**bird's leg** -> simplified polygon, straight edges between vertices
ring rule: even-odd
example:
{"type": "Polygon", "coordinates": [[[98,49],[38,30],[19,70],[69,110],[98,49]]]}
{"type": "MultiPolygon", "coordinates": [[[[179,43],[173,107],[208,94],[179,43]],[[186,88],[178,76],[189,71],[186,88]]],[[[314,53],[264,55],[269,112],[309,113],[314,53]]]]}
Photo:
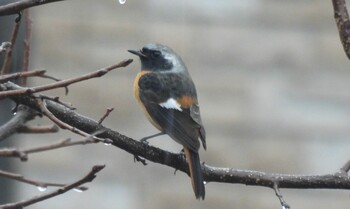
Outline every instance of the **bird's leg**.
{"type": "MultiPolygon", "coordinates": [[[[151,138],[157,137],[158,136],[166,134],[163,132],[161,132],[159,133],[145,137],[140,140],[141,143],[148,144],[148,141],[147,140],[151,138]]],[[[134,162],[140,162],[144,165],[147,165],[146,160],[137,155],[134,155],[134,162]]]]}
{"type": "Polygon", "coordinates": [[[139,141],[146,144],[148,144],[148,139],[154,138],[155,137],[160,136],[166,134],[163,132],[161,132],[159,133],[145,137],[144,137],[139,141]]]}
{"type": "Polygon", "coordinates": [[[181,149],[179,153],[184,160],[186,160],[186,158],[184,149],[185,148],[181,149]]]}
{"type": "MultiPolygon", "coordinates": [[[[180,157],[184,160],[186,160],[186,158],[184,149],[185,148],[181,149],[179,153],[180,157]]],[[[176,168],[175,167],[174,175],[175,175],[178,169],[176,168]]]]}
{"type": "Polygon", "coordinates": [[[134,156],[134,162],[137,162],[135,161],[140,162],[145,166],[147,165],[147,164],[145,159],[140,157],[141,156],[135,155],[134,156]]]}

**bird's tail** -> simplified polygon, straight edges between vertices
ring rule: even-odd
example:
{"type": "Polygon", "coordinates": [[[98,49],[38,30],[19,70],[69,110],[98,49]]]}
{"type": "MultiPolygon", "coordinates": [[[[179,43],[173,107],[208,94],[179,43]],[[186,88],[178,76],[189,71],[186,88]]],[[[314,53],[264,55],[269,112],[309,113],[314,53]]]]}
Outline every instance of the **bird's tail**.
{"type": "Polygon", "coordinates": [[[189,165],[189,168],[192,185],[195,195],[197,199],[201,199],[200,198],[204,200],[205,196],[205,189],[203,176],[201,168],[200,160],[198,152],[191,150],[187,148],[184,148],[185,155],[189,165]]]}

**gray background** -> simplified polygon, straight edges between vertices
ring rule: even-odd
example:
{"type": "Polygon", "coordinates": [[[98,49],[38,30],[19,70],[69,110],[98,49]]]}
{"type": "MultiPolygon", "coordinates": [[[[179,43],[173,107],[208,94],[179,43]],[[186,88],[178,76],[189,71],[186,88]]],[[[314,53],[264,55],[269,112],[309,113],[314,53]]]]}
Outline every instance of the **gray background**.
{"type": "MultiPolygon", "coordinates": [[[[31,69],[47,69],[50,75],[61,78],[71,78],[113,64],[127,58],[135,58],[134,62],[127,68],[114,71],[104,77],[73,85],[68,96],[64,96],[64,89],[51,91],[47,94],[60,96],[62,100],[71,102],[79,112],[98,120],[109,106],[116,108],[103,124],[129,136],[138,139],[156,132],[143,115],[132,95],[132,82],[140,67],[139,61],[125,50],[139,48],[148,43],[156,42],[169,45],[182,56],[196,84],[204,123],[206,128],[208,151],[200,151],[201,159],[210,165],[288,174],[323,174],[336,172],[349,159],[350,137],[350,76],[349,63],[341,46],[333,15],[331,1],[308,0],[280,1],[273,0],[169,1],[143,1],[127,0],[126,4],[121,5],[115,0],[105,1],[77,0],[50,4],[32,9],[33,19],[33,33],[31,59],[31,69]]],[[[173,176],[174,170],[151,162],[146,167],[133,161],[133,156],[115,147],[97,144],[67,148],[40,154],[30,155],[29,162],[18,164],[16,171],[34,179],[61,182],[71,182],[81,177],[95,164],[107,164],[85,193],[71,192],[38,204],[30,208],[121,208],[125,209],[148,208],[238,208],[253,209],[282,208],[271,189],[259,187],[213,183],[206,184],[206,201],[195,201],[188,176],[180,172],[173,176]]],[[[294,208],[348,208],[350,201],[348,191],[334,190],[282,190],[285,200],[294,208]]],[[[28,135],[19,139],[18,143],[24,148],[56,142],[67,137],[80,138],[62,129],[59,135],[28,135]]],[[[165,136],[152,140],[153,145],[176,152],[182,148],[165,136]]],[[[18,184],[18,201],[40,193],[35,187],[18,184]]],[[[31,85],[39,85],[50,81],[37,78],[29,80],[31,85]]],[[[40,119],[31,124],[47,124],[47,120],[40,119]]]]}

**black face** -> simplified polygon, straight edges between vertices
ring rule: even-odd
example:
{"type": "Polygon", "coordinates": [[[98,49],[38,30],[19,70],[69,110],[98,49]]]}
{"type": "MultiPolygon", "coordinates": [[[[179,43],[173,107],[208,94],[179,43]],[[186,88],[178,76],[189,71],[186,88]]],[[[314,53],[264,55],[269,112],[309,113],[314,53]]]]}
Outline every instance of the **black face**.
{"type": "Polygon", "coordinates": [[[161,49],[144,47],[142,49],[138,51],[134,50],[128,50],[129,52],[134,54],[140,57],[141,62],[142,66],[142,69],[156,71],[172,70],[170,69],[174,66],[173,65],[172,61],[166,58],[165,55],[167,52],[162,51],[161,49]]]}

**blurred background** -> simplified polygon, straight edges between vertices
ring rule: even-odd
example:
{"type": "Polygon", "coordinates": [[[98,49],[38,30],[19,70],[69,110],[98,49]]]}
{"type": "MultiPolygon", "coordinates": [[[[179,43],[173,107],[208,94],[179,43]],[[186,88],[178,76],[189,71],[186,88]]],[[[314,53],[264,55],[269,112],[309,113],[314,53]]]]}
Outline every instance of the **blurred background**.
{"type": "MultiPolygon", "coordinates": [[[[140,68],[139,60],[126,50],[137,49],[148,43],[161,43],[172,47],[184,60],[197,87],[203,120],[207,134],[207,151],[200,149],[201,160],[212,166],[257,170],[272,173],[299,174],[324,174],[336,172],[350,157],[350,75],[349,62],[342,48],[334,19],[331,1],[307,0],[281,1],[272,0],[218,1],[198,0],[160,1],[153,0],[143,1],[127,0],[124,5],[115,0],[102,1],[86,0],[76,0],[53,3],[31,9],[33,25],[31,60],[31,69],[46,69],[50,75],[63,79],[77,76],[111,65],[128,58],[134,58],[134,62],[126,68],[116,70],[103,77],[72,85],[68,96],[64,96],[64,89],[47,92],[52,96],[60,96],[61,100],[71,102],[80,113],[98,120],[110,106],[116,108],[103,124],[135,139],[139,139],[157,132],[144,116],[134,99],[132,87],[133,80],[140,68]]],[[[282,208],[273,190],[267,188],[232,184],[210,183],[206,184],[206,201],[196,201],[187,175],[164,166],[150,162],[147,166],[133,162],[133,156],[115,147],[96,144],[61,149],[29,156],[29,161],[24,163],[16,159],[11,160],[17,165],[11,171],[20,173],[31,179],[68,183],[83,177],[94,164],[106,164],[105,168],[89,186],[89,190],[82,193],[72,191],[27,208],[115,208],[131,209],[144,208],[161,209],[184,208],[227,208],[262,209],[282,208]]],[[[349,191],[337,190],[305,190],[281,189],[285,199],[293,208],[347,208],[350,202],[349,191]]],[[[34,135],[21,135],[15,140],[19,147],[26,148],[48,144],[70,137],[74,140],[80,137],[62,129],[58,134],[34,135]]],[[[33,186],[17,183],[14,200],[22,200],[41,193],[33,186]]],[[[150,144],[178,153],[182,147],[165,136],[153,139],[150,144]]],[[[40,78],[29,79],[29,85],[38,85],[51,82],[40,78]]],[[[39,119],[30,124],[49,124],[49,120],[39,119]]]]}

